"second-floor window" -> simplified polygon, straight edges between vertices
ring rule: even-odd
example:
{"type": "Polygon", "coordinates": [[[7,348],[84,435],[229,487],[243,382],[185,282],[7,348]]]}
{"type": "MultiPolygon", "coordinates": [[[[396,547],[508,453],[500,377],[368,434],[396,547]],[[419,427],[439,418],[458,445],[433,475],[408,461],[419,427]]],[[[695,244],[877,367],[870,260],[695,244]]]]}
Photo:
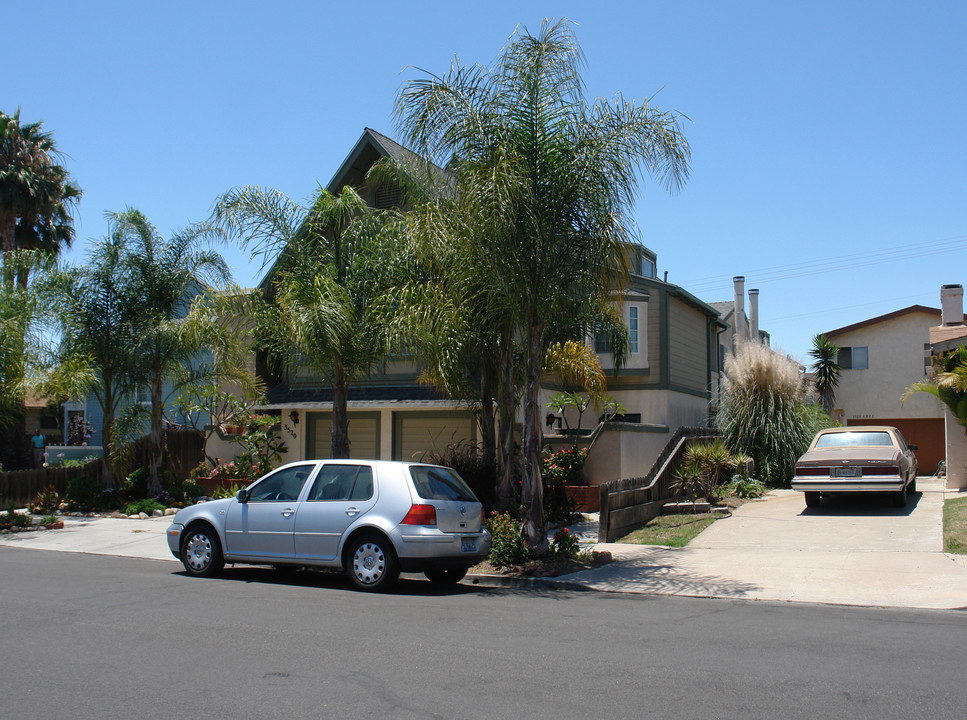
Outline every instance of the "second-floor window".
{"type": "Polygon", "coordinates": [[[868,369],[868,346],[855,346],[851,347],[840,347],[837,362],[841,369],[868,369]]]}
{"type": "Polygon", "coordinates": [[[639,351],[639,332],[638,309],[637,307],[629,307],[629,349],[632,354],[637,354],[639,351]]]}

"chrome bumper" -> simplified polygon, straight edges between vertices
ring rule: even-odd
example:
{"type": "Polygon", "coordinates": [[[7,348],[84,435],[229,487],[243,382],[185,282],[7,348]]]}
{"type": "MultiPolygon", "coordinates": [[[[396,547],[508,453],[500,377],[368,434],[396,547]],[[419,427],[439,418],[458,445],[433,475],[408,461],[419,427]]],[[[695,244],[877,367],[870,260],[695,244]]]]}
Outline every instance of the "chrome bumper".
{"type": "Polygon", "coordinates": [[[810,492],[893,492],[901,490],[906,483],[901,477],[877,477],[866,480],[861,478],[855,479],[841,479],[819,476],[812,476],[808,477],[795,477],[792,481],[792,489],[797,491],[810,492]]]}

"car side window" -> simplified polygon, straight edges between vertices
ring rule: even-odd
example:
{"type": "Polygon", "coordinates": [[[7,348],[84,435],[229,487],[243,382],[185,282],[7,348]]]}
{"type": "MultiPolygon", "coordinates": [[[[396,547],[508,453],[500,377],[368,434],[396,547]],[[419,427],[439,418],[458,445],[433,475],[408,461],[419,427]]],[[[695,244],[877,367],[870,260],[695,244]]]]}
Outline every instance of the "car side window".
{"type": "Polygon", "coordinates": [[[373,475],[371,466],[341,465],[325,465],[321,468],[307,499],[309,501],[336,501],[367,500],[373,496],[373,475]]]}
{"type": "Polygon", "coordinates": [[[249,502],[290,502],[298,499],[301,490],[312,470],[313,465],[301,465],[280,470],[265,478],[253,488],[248,498],[249,502]]]}

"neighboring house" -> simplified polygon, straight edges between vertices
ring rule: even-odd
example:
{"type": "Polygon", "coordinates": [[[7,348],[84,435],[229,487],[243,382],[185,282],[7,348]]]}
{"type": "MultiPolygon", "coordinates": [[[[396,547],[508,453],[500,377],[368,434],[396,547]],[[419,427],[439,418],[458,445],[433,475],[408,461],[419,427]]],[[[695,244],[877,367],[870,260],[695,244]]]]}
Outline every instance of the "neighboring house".
{"type": "Polygon", "coordinates": [[[826,332],[826,336],[839,347],[838,363],[841,369],[839,383],[834,392],[832,417],[847,425],[890,425],[898,428],[907,442],[918,446],[916,453],[921,473],[932,474],[945,457],[943,408],[934,398],[922,393],[915,394],[902,403],[901,398],[911,384],[925,380],[930,372],[931,328],[941,320],[941,310],[914,304],[903,309],[826,332]]]}
{"type": "MultiPolygon", "coordinates": [[[[946,351],[955,349],[962,344],[967,344],[967,318],[963,311],[963,286],[959,284],[943,285],[941,291],[941,325],[929,328],[930,354],[937,357],[946,351]]],[[[957,420],[946,406],[941,405],[943,417],[943,435],[946,461],[947,487],[953,489],[967,489],[967,430],[957,420]]]]}
{"type": "Polygon", "coordinates": [[[749,311],[746,315],[744,302],[745,290],[745,276],[735,276],[733,280],[734,288],[734,297],[732,301],[714,302],[708,304],[719,312],[721,321],[726,327],[719,335],[718,354],[719,367],[724,368],[725,356],[734,351],[736,338],[747,340],[754,338],[767,345],[770,345],[770,334],[759,328],[758,298],[759,289],[748,290],[749,311]]]}

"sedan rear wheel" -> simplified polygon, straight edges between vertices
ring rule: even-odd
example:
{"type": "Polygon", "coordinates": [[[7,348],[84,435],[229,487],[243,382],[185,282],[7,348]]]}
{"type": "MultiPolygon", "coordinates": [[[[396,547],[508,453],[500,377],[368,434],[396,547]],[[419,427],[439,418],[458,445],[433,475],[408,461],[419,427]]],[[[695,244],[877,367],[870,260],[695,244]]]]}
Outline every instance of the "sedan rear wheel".
{"type": "Polygon", "coordinates": [[[814,508],[819,506],[821,501],[821,493],[817,491],[808,491],[804,493],[805,495],[805,500],[806,506],[810,508],[814,508]]]}
{"type": "Polygon", "coordinates": [[[348,555],[348,569],[350,578],[357,587],[366,591],[383,592],[395,583],[399,575],[399,566],[391,544],[386,538],[376,535],[364,535],[356,539],[351,546],[348,555]]]}
{"type": "Polygon", "coordinates": [[[428,580],[436,584],[455,584],[464,578],[469,568],[448,568],[446,569],[427,569],[424,573],[428,580]]]}
{"type": "Polygon", "coordinates": [[[181,557],[184,567],[189,574],[200,577],[211,577],[219,573],[224,566],[224,560],[218,536],[211,527],[204,525],[198,525],[187,529],[182,540],[181,557]]]}
{"type": "Polygon", "coordinates": [[[903,508],[907,506],[907,487],[905,486],[899,491],[893,493],[893,506],[899,508],[903,508]]]}
{"type": "Polygon", "coordinates": [[[916,493],[917,489],[916,488],[916,477],[914,477],[908,485],[907,488],[907,492],[910,493],[916,493]]]}

